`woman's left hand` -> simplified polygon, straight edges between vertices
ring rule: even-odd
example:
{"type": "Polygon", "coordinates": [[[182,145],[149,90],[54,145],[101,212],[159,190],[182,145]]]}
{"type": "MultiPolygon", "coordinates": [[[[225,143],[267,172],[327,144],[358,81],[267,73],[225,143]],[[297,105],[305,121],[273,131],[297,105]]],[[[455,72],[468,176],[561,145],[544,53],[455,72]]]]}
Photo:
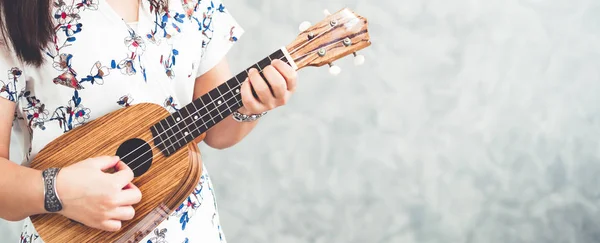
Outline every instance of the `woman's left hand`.
{"type": "Polygon", "coordinates": [[[255,68],[249,70],[249,76],[241,87],[241,91],[243,106],[239,111],[240,113],[248,115],[256,114],[260,114],[286,104],[296,88],[297,73],[291,66],[280,60],[276,59],[268,66],[263,70],[264,80],[255,68]],[[257,94],[258,99],[252,94],[252,87],[257,94]]]}

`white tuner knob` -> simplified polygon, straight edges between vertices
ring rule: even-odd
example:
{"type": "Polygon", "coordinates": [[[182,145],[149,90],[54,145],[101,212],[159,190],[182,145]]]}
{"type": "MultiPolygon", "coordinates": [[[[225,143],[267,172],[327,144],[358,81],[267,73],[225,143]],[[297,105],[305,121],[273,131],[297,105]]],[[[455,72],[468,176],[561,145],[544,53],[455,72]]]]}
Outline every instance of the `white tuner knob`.
{"type": "Polygon", "coordinates": [[[330,74],[334,76],[336,76],[340,74],[341,72],[341,68],[335,65],[331,64],[329,64],[330,68],[329,69],[330,74]]]}
{"type": "Polygon", "coordinates": [[[312,26],[310,22],[306,21],[305,21],[301,23],[299,27],[300,32],[303,32],[307,30],[312,26]]]}
{"type": "Polygon", "coordinates": [[[354,64],[357,66],[363,65],[365,62],[365,57],[362,55],[357,55],[355,52],[354,55],[354,64]]]}
{"type": "Polygon", "coordinates": [[[325,9],[323,12],[325,16],[328,16],[332,14],[328,11],[330,10],[325,9]]]}

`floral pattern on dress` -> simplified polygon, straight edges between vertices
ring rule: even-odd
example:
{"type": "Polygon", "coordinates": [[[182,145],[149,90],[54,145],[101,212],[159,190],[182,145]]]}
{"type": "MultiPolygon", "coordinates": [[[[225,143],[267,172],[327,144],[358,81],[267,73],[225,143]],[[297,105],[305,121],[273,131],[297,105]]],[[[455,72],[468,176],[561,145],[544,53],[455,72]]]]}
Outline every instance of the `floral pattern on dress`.
{"type": "Polygon", "coordinates": [[[82,100],[77,90],[76,90],[71,98],[67,103],[67,105],[56,108],[52,114],[50,114],[46,107],[36,96],[32,96],[30,92],[26,91],[24,94],[27,104],[22,110],[29,122],[30,133],[33,133],[33,129],[38,128],[42,130],[46,129],[45,123],[54,121],[58,122],[58,125],[65,133],[80,125],[84,124],[90,117],[91,110],[83,106],[81,102],[82,100]]]}
{"type": "Polygon", "coordinates": [[[200,181],[192,193],[174,212],[171,216],[178,218],[181,225],[181,229],[184,230],[186,229],[186,225],[188,224],[190,219],[194,216],[197,208],[201,205],[203,201],[202,192],[206,180],[206,176],[202,174],[200,181]]]}
{"type": "Polygon", "coordinates": [[[98,1],[85,0],[78,4],[68,5],[62,0],[54,1],[54,5],[57,9],[54,15],[56,23],[55,29],[57,34],[53,39],[52,43],[46,51],[46,54],[53,59],[53,67],[62,73],[57,76],[53,79],[54,83],[78,90],[84,89],[82,83],[87,82],[94,84],[103,85],[103,78],[110,73],[108,68],[99,62],[94,63],[91,68],[90,74],[82,78],[78,78],[78,74],[72,67],[72,63],[74,55],[65,51],[64,49],[71,46],[77,40],[75,36],[83,31],[83,24],[78,22],[81,20],[80,9],[89,10],[97,10],[98,1]],[[62,30],[65,34],[65,38],[57,38],[62,30]]]}
{"type": "Polygon", "coordinates": [[[148,239],[147,243],[168,243],[168,241],[166,239],[166,232],[169,230],[165,228],[160,229],[160,231],[157,227],[153,232],[153,236],[149,239],[148,239]]]}
{"type": "Polygon", "coordinates": [[[28,229],[28,225],[26,224],[20,236],[20,240],[19,243],[33,243],[39,240],[39,235],[36,233],[30,232],[28,229]]]}
{"type": "Polygon", "coordinates": [[[19,79],[22,75],[22,71],[18,68],[15,67],[8,70],[8,76],[7,74],[8,79],[6,81],[0,80],[0,97],[7,99],[10,101],[17,102],[21,96],[22,90],[19,90],[18,86],[20,81],[19,79]]]}
{"type": "MultiPolygon", "coordinates": [[[[27,161],[45,145],[38,142],[34,148],[32,143],[47,140],[34,138],[48,136],[59,132],[66,133],[107,112],[115,109],[129,107],[137,102],[151,102],[161,105],[171,112],[176,112],[183,104],[181,95],[192,89],[193,77],[215,63],[226,51],[230,43],[236,42],[241,29],[218,0],[178,0],[181,7],[164,8],[166,0],[144,0],[142,4],[151,11],[147,27],[136,32],[131,27],[106,37],[122,46],[114,47],[115,52],[100,53],[98,57],[90,58],[83,48],[71,48],[76,45],[80,47],[94,32],[93,16],[107,16],[98,13],[106,3],[99,0],[53,0],[52,17],[56,34],[44,51],[47,59],[43,69],[23,69],[33,73],[29,76],[23,75],[22,69],[0,66],[3,70],[8,70],[7,79],[0,79],[0,97],[19,103],[14,119],[28,129],[30,134],[29,148],[24,156],[27,161]],[[167,85],[164,90],[145,92],[119,86],[119,82],[133,83],[143,89],[150,87],[149,80],[155,85],[161,81],[167,85]],[[212,46],[214,57],[205,55],[207,49],[212,46]],[[109,86],[119,88],[114,92],[104,92],[109,86]],[[195,42],[177,42],[191,36],[195,42]],[[91,94],[107,96],[104,102],[91,94]],[[57,89],[62,96],[56,97],[51,95],[57,89]],[[147,70],[144,62],[158,70],[147,70]],[[197,32],[192,35],[184,35],[184,32],[197,32]],[[191,59],[191,51],[197,54],[191,59]],[[37,81],[40,76],[48,78],[37,81]]],[[[144,242],[202,242],[206,237],[226,243],[219,220],[216,200],[210,179],[205,170],[195,189],[175,211],[157,228],[145,238],[144,242]]],[[[21,243],[43,242],[30,223],[26,223],[21,233],[21,243]]]]}
{"type": "Polygon", "coordinates": [[[131,103],[134,101],[131,95],[127,94],[119,98],[119,100],[117,102],[118,105],[125,108],[131,106],[131,103]]]}
{"type": "Polygon", "coordinates": [[[170,96],[166,98],[163,105],[167,110],[171,112],[175,112],[179,110],[178,106],[179,106],[178,104],[174,103],[174,98],[171,96],[170,96]]]}

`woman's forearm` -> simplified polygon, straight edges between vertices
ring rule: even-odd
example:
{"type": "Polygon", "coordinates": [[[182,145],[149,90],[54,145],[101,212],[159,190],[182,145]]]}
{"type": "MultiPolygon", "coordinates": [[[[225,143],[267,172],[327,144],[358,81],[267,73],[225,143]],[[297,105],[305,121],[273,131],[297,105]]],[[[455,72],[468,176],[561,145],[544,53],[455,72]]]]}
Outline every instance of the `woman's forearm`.
{"type": "Polygon", "coordinates": [[[34,169],[18,165],[0,156],[0,218],[10,221],[16,221],[24,219],[29,216],[46,212],[43,205],[44,199],[44,191],[42,177],[42,172],[34,169]]]}
{"type": "MultiPolygon", "coordinates": [[[[239,142],[253,130],[256,126],[258,121],[248,122],[238,122],[234,120],[231,115],[220,122],[212,128],[206,133],[206,137],[204,138],[204,142],[211,147],[218,149],[225,149],[231,147],[239,142]]],[[[240,108],[240,112],[246,114],[248,113],[244,108],[240,108]]]]}

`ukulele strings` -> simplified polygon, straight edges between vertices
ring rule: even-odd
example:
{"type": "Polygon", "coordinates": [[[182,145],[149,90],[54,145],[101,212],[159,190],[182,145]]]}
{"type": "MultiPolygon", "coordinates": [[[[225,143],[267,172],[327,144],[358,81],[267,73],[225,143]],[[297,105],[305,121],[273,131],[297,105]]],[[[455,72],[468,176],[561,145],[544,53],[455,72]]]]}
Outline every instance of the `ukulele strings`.
{"type": "MultiPolygon", "coordinates": [[[[230,98],[222,103],[222,105],[217,105],[212,109],[202,116],[197,119],[204,119],[210,116],[210,112],[217,110],[224,105],[227,105],[228,109],[234,106],[240,102],[233,103],[230,107],[228,104],[229,101],[236,98],[235,95],[230,98]]],[[[161,145],[174,136],[179,135],[179,134],[174,133],[165,140],[160,142],[154,146],[153,146],[147,151],[143,153],[128,163],[126,163],[128,166],[158,146],[161,145]]],[[[159,136],[176,127],[180,123],[196,114],[201,110],[197,110],[186,117],[181,120],[183,121],[178,122],[174,125],[166,129],[162,132],[156,135],[159,136]]],[[[233,92],[236,88],[240,88],[242,84],[237,84],[229,91],[216,98],[223,98],[226,93],[233,92]]],[[[141,145],[122,158],[121,160],[123,160],[134,152],[145,145],[141,145]]],[[[153,159],[151,158],[140,164],[131,170],[135,170],[141,166],[142,166],[153,159]]],[[[178,139],[172,144],[177,143],[185,139],[185,137],[178,139]]],[[[200,127],[204,126],[209,122],[207,121],[201,125],[195,127],[200,127]]],[[[190,128],[192,123],[190,125],[186,125],[185,128],[190,128]]],[[[163,150],[159,150],[162,152],[168,149],[168,147],[163,150]]],[[[280,61],[284,57],[278,58],[280,61]]],[[[262,70],[258,72],[262,74],[262,70]]],[[[210,101],[213,103],[215,101],[210,101]]],[[[218,113],[221,115],[221,112],[218,113]]]]}
{"type": "MultiPolygon", "coordinates": [[[[165,133],[169,130],[176,126],[181,122],[195,114],[195,113],[200,111],[196,111],[185,118],[181,121],[176,123],[175,125],[166,129],[162,132],[156,135],[159,136],[165,133]]],[[[293,50],[288,52],[290,55],[295,52],[307,45],[313,41],[308,41],[293,50]]],[[[327,30],[323,32],[318,34],[317,36],[313,38],[313,40],[323,35],[333,28],[331,25],[330,28],[327,30]]],[[[136,151],[140,148],[144,146],[145,145],[141,145],[123,157],[124,158],[130,155],[136,151]]],[[[312,50],[314,51],[309,52],[303,56],[308,55],[312,53],[317,52],[317,50],[312,50]]],[[[171,137],[176,135],[178,134],[173,134],[167,138],[167,140],[171,138],[171,137]]],[[[163,142],[157,144],[153,147],[151,149],[163,143],[165,141],[161,141],[163,142]]],[[[335,42],[328,45],[326,46],[329,46],[337,43],[335,42]]],[[[175,142],[178,142],[182,139],[180,139],[175,142]]],[[[277,59],[281,59],[280,60],[286,56],[277,59]]],[[[143,154],[139,156],[142,156],[146,153],[143,153],[143,154]]],[[[262,69],[261,71],[258,73],[262,73],[262,69]]],[[[186,128],[190,127],[186,125],[186,128]]],[[[222,94],[219,98],[223,96],[222,94]]],[[[211,111],[207,112],[210,113],[210,112],[211,111]]],[[[207,123],[203,124],[204,125],[207,123]]]]}
{"type": "MultiPolygon", "coordinates": [[[[153,146],[147,151],[143,153],[125,165],[129,165],[128,166],[134,162],[141,157],[150,152],[155,148],[166,141],[165,140],[153,146]]],[[[156,135],[159,136],[165,133],[169,130],[176,126],[180,123],[199,112],[201,110],[197,110],[183,119],[179,122],[162,132],[156,135]]],[[[288,52],[291,54],[294,53],[305,46],[311,42],[305,42],[305,43],[293,50],[288,52]]],[[[136,169],[151,161],[155,157],[153,156],[137,166],[132,170],[136,169]]],[[[199,117],[203,119],[206,117],[210,116],[210,112],[220,107],[220,104],[211,110],[207,112],[207,115],[199,117]]],[[[145,145],[141,145],[128,154],[124,156],[121,160],[130,155],[134,152],[145,145]]],[[[316,39],[330,30],[334,28],[330,26],[329,30],[325,31],[321,33],[312,39],[316,39]]],[[[177,143],[185,139],[185,137],[176,140],[177,143]]],[[[178,135],[174,133],[174,134],[168,137],[167,136],[167,140],[174,136],[178,135]]],[[[312,53],[317,52],[317,49],[306,54],[307,55],[312,53]]],[[[239,84],[233,87],[236,88],[241,87],[242,84],[239,84]]],[[[222,103],[226,104],[230,100],[236,96],[233,97],[222,103]]],[[[327,45],[329,46],[338,43],[336,42],[327,45]]],[[[185,128],[189,128],[191,126],[186,124],[185,128]]],[[[206,126],[207,122],[201,125],[202,126],[206,126]]],[[[223,94],[218,98],[222,98],[224,96],[223,94]]],[[[280,60],[286,56],[280,58],[276,58],[280,60]]],[[[261,69],[258,73],[262,73],[261,69]]],[[[164,150],[160,150],[160,152],[164,152],[164,150]]],[[[232,108],[229,105],[228,108],[232,108]]],[[[232,92],[231,90],[227,92],[232,92]]]]}

